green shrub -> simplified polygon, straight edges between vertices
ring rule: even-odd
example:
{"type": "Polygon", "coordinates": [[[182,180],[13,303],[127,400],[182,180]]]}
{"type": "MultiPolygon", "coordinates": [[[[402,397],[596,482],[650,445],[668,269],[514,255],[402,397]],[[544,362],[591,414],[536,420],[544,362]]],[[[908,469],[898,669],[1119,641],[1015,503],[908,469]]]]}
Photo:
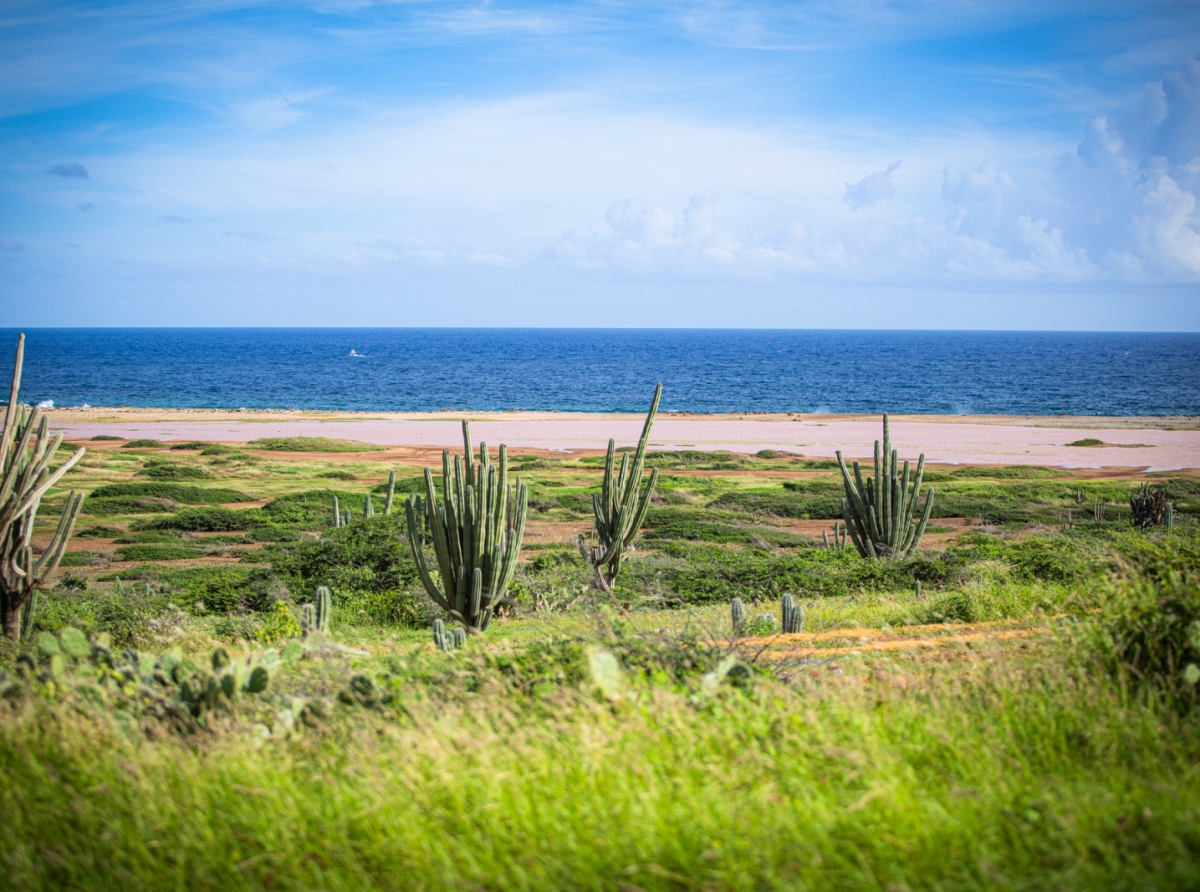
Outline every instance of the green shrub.
{"type": "Polygon", "coordinates": [[[151,462],[135,473],[139,476],[142,476],[157,480],[195,480],[212,478],[212,473],[202,467],[164,462],[151,462]]]}
{"type": "Polygon", "coordinates": [[[358,475],[353,472],[337,469],[317,474],[318,477],[324,479],[332,479],[348,481],[354,481],[358,479],[358,475]]]}
{"type": "Polygon", "coordinates": [[[337,453],[383,451],[386,447],[367,443],[317,437],[279,437],[275,438],[262,438],[250,441],[246,446],[263,451],[304,452],[314,452],[337,453]]]}
{"type": "Polygon", "coordinates": [[[138,530],[174,530],[196,532],[220,532],[243,531],[254,528],[260,522],[251,512],[212,506],[185,509],[167,517],[150,519],[138,522],[134,528],[138,530]]]}
{"type": "Polygon", "coordinates": [[[122,437],[111,435],[100,434],[92,437],[91,441],[119,441],[123,439],[122,437]]]}
{"type": "Polygon", "coordinates": [[[189,505],[216,504],[250,501],[254,498],[246,493],[226,488],[208,488],[191,485],[164,482],[152,483],[123,483],[109,484],[96,488],[91,494],[90,498],[156,498],[189,505]]]}
{"type": "Polygon", "coordinates": [[[208,456],[227,455],[237,451],[232,447],[221,444],[213,443],[205,446],[200,453],[201,456],[208,456]]]}
{"type": "Polygon", "coordinates": [[[714,508],[738,510],[758,514],[791,519],[842,519],[840,490],[835,492],[831,490],[822,493],[769,490],[735,491],[722,494],[709,505],[714,508]]]}
{"type": "Polygon", "coordinates": [[[1064,445],[1070,447],[1096,447],[1105,445],[1100,439],[1088,437],[1064,445]]]}
{"type": "Polygon", "coordinates": [[[84,529],[75,533],[75,538],[80,539],[114,538],[123,535],[123,531],[118,528],[100,525],[84,529]]]}
{"type": "Polygon", "coordinates": [[[128,514],[166,513],[175,509],[176,504],[173,500],[149,497],[118,497],[114,498],[88,498],[84,500],[82,513],[94,516],[105,517],[128,514]]]}
{"type": "Polygon", "coordinates": [[[1100,613],[1092,622],[1092,640],[1102,658],[1115,672],[1128,678],[1133,685],[1158,691],[1175,705],[1189,709],[1195,707],[1200,697],[1200,559],[1194,542],[1169,542],[1162,546],[1146,548],[1125,560],[1123,569],[1107,593],[1100,613]]]}
{"type": "Polygon", "coordinates": [[[360,609],[367,610],[369,617],[388,615],[415,622],[418,616],[424,616],[424,597],[407,592],[418,582],[417,572],[408,545],[399,538],[404,528],[401,515],[394,514],[354,522],[350,526],[327,531],[320,539],[306,538],[273,546],[267,552],[273,571],[286,582],[298,601],[310,601],[317,586],[324,585],[331,589],[335,605],[346,610],[349,617],[357,616],[360,609]],[[369,607],[360,605],[363,593],[386,596],[382,599],[371,599],[369,607]]]}
{"type": "Polygon", "coordinates": [[[311,530],[333,526],[333,498],[337,495],[342,510],[349,508],[356,518],[361,515],[364,494],[322,489],[293,494],[275,499],[257,510],[263,522],[279,525],[287,525],[311,530]]]}
{"type": "Polygon", "coordinates": [[[270,610],[278,599],[281,589],[271,573],[261,568],[248,569],[240,567],[216,566],[176,569],[150,566],[138,570],[166,585],[173,601],[184,608],[198,612],[215,614],[270,610]]]}
{"type": "Polygon", "coordinates": [[[75,551],[64,554],[60,561],[59,566],[65,568],[90,566],[96,563],[102,563],[111,556],[103,553],[84,551],[75,551]]]}
{"type": "Polygon", "coordinates": [[[172,450],[203,450],[213,445],[203,441],[189,441],[173,444],[169,448],[172,450]]]}
{"type": "Polygon", "coordinates": [[[135,439],[123,444],[122,448],[132,449],[135,448],[155,448],[157,449],[166,448],[166,444],[156,439],[135,439]]]}

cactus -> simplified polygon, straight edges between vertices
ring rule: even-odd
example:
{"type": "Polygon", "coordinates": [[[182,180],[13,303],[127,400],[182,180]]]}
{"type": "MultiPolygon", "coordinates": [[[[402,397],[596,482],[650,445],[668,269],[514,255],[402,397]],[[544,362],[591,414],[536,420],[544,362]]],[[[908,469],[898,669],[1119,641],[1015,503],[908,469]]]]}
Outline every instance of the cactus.
{"type": "Polygon", "coordinates": [[[22,640],[28,640],[32,634],[33,626],[38,605],[39,593],[35,589],[30,596],[22,611],[20,636],[22,640]]]}
{"type": "Polygon", "coordinates": [[[911,491],[909,487],[910,467],[908,460],[904,461],[902,477],[898,473],[898,452],[891,449],[888,414],[883,415],[883,435],[882,454],[879,441],[875,442],[875,475],[864,483],[858,462],[853,462],[853,481],[840,451],[835,454],[843,477],[845,496],[842,502],[843,516],[850,536],[859,554],[865,558],[907,558],[919,544],[933,508],[934,489],[928,489],[920,520],[914,520],[924,469],[924,454],[920,454],[911,491]]]}
{"type": "Polygon", "coordinates": [[[797,603],[791,594],[785,594],[782,599],[781,612],[781,627],[784,634],[800,634],[803,630],[804,616],[803,607],[797,603]]]}
{"type": "Polygon", "coordinates": [[[747,616],[744,603],[741,598],[734,597],[731,602],[731,615],[733,634],[740,635],[746,624],[747,616]]]}
{"type": "Polygon", "coordinates": [[[443,451],[443,502],[439,506],[431,470],[425,468],[424,520],[418,518],[415,499],[406,500],[406,517],[410,545],[421,581],[430,597],[455,620],[471,631],[485,632],[514,575],[523,537],[528,504],[528,488],[518,477],[515,488],[508,486],[507,449],[501,444],[498,463],[491,464],[486,444],[480,444],[478,463],[474,463],[468,422],[463,420],[464,456],[455,456],[452,466],[449,449],[443,451]],[[433,579],[422,546],[422,527],[426,527],[434,549],[439,581],[433,579]]]}
{"type": "Polygon", "coordinates": [[[827,531],[822,531],[824,547],[827,549],[832,549],[840,551],[845,548],[846,538],[846,529],[844,524],[839,521],[835,521],[832,544],[828,535],[827,531]]]}
{"type": "Polygon", "coordinates": [[[389,472],[388,485],[387,487],[383,513],[386,516],[391,514],[393,504],[396,479],[396,474],[394,469],[389,472]]]}
{"type": "Polygon", "coordinates": [[[467,638],[466,633],[460,626],[453,631],[453,641],[456,648],[465,646],[467,638]]]}
{"type": "Polygon", "coordinates": [[[1169,500],[1166,504],[1164,511],[1164,520],[1166,528],[1169,531],[1173,530],[1174,526],[1174,505],[1169,500]]]}
{"type": "Polygon", "coordinates": [[[363,515],[364,519],[370,518],[374,517],[375,512],[370,493],[368,492],[364,498],[364,502],[363,515]]]}
{"type": "Polygon", "coordinates": [[[1101,500],[1097,499],[1094,503],[1093,508],[1093,522],[1099,524],[1104,522],[1105,518],[1105,503],[1101,500]]]}
{"type": "Polygon", "coordinates": [[[341,524],[342,527],[346,527],[350,526],[351,522],[351,512],[348,507],[344,512],[342,517],[341,524]]]}
{"type": "Polygon", "coordinates": [[[1133,524],[1143,530],[1147,529],[1152,526],[1163,525],[1167,523],[1167,507],[1171,506],[1171,525],[1173,528],[1174,514],[1174,506],[1170,503],[1166,490],[1161,487],[1153,487],[1148,483],[1143,483],[1130,497],[1130,504],[1133,524]]]}
{"type": "Polygon", "coordinates": [[[333,497],[333,507],[334,523],[335,527],[339,528],[343,525],[342,520],[343,516],[340,509],[338,496],[335,494],[333,497]]]}
{"type": "Polygon", "coordinates": [[[628,452],[623,453],[619,472],[614,478],[615,441],[610,438],[601,493],[593,495],[594,523],[597,544],[590,545],[581,533],[577,542],[580,553],[595,569],[595,586],[602,591],[610,591],[619,572],[621,563],[633,550],[632,544],[639,531],[651,501],[659,471],[653,468],[646,489],[639,495],[648,438],[660,401],[663,386],[658,383],[632,463],[628,452]]]}
{"type": "Polygon", "coordinates": [[[50,468],[62,441],[62,436],[49,437],[48,420],[37,408],[29,409],[18,402],[24,351],[24,333],[18,340],[9,400],[0,440],[0,617],[4,633],[14,642],[20,639],[22,611],[36,591],[47,586],[64,553],[83,501],[83,495],[72,492],[68,494],[55,532],[38,559],[34,559],[32,536],[41,499],[84,455],[85,449],[79,449],[54,471],[50,468]]]}
{"type": "Polygon", "coordinates": [[[915,597],[920,598],[923,596],[922,583],[920,579],[914,579],[914,589],[915,597]]]}
{"type": "Polygon", "coordinates": [[[302,630],[305,634],[309,634],[317,630],[316,608],[314,604],[310,603],[302,604],[300,609],[301,617],[301,626],[302,630]]]}
{"type": "Polygon", "coordinates": [[[453,652],[459,645],[460,633],[465,643],[465,632],[460,628],[456,629],[451,633],[447,633],[443,619],[434,620],[432,629],[433,641],[436,647],[445,652],[453,652]]]}
{"type": "Polygon", "coordinates": [[[331,591],[327,586],[318,586],[315,592],[314,606],[314,628],[316,632],[328,634],[330,630],[330,620],[332,612],[331,591]]]}

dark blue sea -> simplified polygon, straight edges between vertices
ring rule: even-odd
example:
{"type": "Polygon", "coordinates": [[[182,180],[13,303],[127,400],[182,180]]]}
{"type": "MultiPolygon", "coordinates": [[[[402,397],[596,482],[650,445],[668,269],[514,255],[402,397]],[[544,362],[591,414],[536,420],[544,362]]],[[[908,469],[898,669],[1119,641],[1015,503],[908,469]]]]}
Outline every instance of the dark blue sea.
{"type": "MultiPolygon", "coordinates": [[[[23,400],[53,400],[56,405],[364,410],[511,409],[582,411],[644,411],[657,381],[664,382],[663,409],[700,412],[757,411],[1147,415],[1200,414],[1200,334],[750,330],[442,329],[338,329],[28,329],[23,400]]],[[[17,331],[0,329],[0,368],[9,364],[17,331]]]]}

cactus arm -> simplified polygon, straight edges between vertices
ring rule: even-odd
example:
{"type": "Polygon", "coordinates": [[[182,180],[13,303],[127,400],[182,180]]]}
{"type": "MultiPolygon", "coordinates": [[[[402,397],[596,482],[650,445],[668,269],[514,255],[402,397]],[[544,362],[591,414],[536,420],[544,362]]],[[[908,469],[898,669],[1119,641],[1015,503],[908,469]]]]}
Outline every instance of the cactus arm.
{"type": "Polygon", "coordinates": [[[652,468],[649,482],[644,493],[637,513],[632,522],[626,545],[630,544],[642,525],[651,503],[651,499],[657,482],[659,472],[657,468],[652,468]]]}
{"type": "Polygon", "coordinates": [[[920,522],[914,531],[911,542],[908,546],[904,554],[905,557],[910,556],[919,543],[924,533],[927,524],[930,518],[934,502],[934,490],[930,489],[927,494],[923,512],[920,522]]]}
{"type": "Polygon", "coordinates": [[[56,570],[63,555],[84,500],[84,494],[70,492],[68,496],[54,534],[40,560],[35,563],[34,574],[41,581],[56,570]]]}
{"type": "Polygon", "coordinates": [[[515,573],[518,558],[523,540],[528,501],[528,487],[517,477],[517,502],[513,516],[514,525],[507,544],[503,572],[497,594],[507,590],[515,573]]]}
{"type": "MultiPolygon", "coordinates": [[[[409,531],[409,544],[423,585],[432,600],[444,609],[449,610],[451,606],[433,580],[420,545],[419,529],[412,500],[406,501],[406,514],[409,531]]],[[[448,582],[450,578],[443,575],[443,582],[448,582]]]]}
{"type": "Polygon", "coordinates": [[[5,417],[4,436],[0,442],[0,467],[5,467],[8,457],[10,444],[8,434],[10,426],[15,431],[20,423],[16,420],[20,385],[22,374],[25,336],[22,332],[18,337],[16,356],[11,383],[9,400],[5,417]]]}

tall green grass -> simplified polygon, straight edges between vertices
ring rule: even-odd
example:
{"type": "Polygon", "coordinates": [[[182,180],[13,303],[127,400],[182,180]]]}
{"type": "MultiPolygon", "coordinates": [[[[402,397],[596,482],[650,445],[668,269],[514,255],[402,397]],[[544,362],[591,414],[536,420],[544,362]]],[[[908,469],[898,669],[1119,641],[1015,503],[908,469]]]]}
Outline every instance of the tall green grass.
{"type": "Polygon", "coordinates": [[[694,889],[1185,889],[1200,884],[1200,779],[1194,766],[1196,731],[1060,659],[1018,666],[977,657],[950,672],[916,664],[879,666],[862,677],[826,676],[796,689],[761,681],[748,691],[728,690],[706,698],[656,686],[637,687],[617,703],[572,690],[533,703],[483,698],[434,703],[412,690],[398,713],[349,712],[289,740],[259,744],[245,731],[196,741],[130,742],[109,723],[40,703],[0,723],[0,829],[8,888],[137,889],[694,889]]]}

